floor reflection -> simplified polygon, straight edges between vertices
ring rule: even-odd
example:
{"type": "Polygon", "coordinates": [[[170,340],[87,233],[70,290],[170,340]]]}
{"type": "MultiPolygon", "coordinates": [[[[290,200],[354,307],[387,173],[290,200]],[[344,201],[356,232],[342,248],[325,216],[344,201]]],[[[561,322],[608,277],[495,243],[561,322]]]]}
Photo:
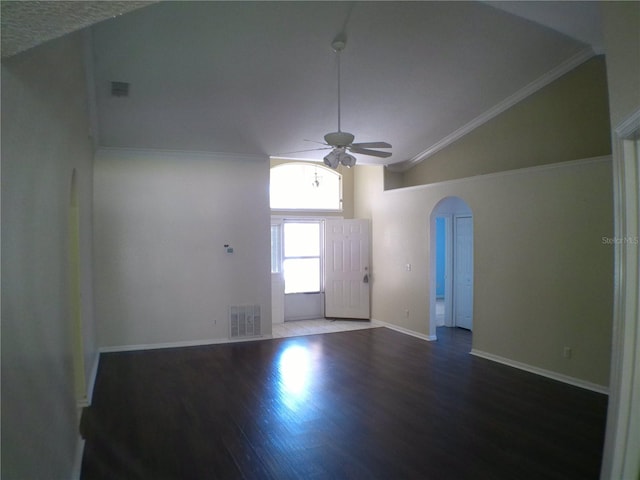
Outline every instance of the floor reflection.
{"type": "Polygon", "coordinates": [[[302,407],[311,403],[311,397],[318,374],[318,369],[322,354],[322,342],[315,340],[311,341],[299,339],[292,339],[284,345],[276,363],[277,367],[279,398],[282,405],[292,412],[299,412],[302,407]]]}
{"type": "Polygon", "coordinates": [[[297,409],[300,404],[305,400],[308,395],[308,389],[310,381],[311,371],[311,362],[309,349],[299,345],[295,344],[287,347],[281,354],[278,363],[278,370],[280,378],[280,387],[282,400],[290,409],[297,409]]]}

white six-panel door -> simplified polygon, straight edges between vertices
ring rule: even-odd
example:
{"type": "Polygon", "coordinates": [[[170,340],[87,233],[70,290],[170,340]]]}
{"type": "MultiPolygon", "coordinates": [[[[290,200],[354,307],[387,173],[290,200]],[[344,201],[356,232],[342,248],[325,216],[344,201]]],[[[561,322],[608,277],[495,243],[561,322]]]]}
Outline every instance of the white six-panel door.
{"type": "Polygon", "coordinates": [[[456,216],[454,226],[454,317],[456,326],[472,330],[473,317],[473,219],[469,216],[456,216]]]}
{"type": "Polygon", "coordinates": [[[370,255],[369,242],[369,221],[365,219],[344,220],[340,219],[327,219],[325,225],[325,318],[345,318],[370,319],[370,308],[369,259],[370,255]]]}

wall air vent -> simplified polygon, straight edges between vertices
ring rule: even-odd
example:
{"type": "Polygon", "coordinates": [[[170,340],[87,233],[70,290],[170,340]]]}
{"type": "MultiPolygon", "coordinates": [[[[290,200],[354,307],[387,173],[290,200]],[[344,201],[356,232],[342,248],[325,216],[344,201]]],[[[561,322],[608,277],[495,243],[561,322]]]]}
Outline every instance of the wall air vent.
{"type": "Polygon", "coordinates": [[[111,95],[117,97],[129,97],[129,88],[130,84],[127,82],[111,81],[111,95]]]}
{"type": "Polygon", "coordinates": [[[229,307],[229,315],[230,337],[232,339],[260,336],[261,334],[261,320],[260,305],[238,305],[229,307]]]}

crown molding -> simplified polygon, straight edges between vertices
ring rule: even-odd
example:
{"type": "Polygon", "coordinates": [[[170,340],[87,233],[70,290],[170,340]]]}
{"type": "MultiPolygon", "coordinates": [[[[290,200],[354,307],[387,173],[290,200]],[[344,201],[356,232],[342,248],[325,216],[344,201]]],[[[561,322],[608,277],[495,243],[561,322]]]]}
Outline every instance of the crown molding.
{"type": "Polygon", "coordinates": [[[415,156],[405,161],[392,164],[387,167],[392,171],[403,172],[414,166],[448,146],[472,131],[505,111],[539,90],[561,77],[596,55],[592,47],[586,47],[554,68],[497,104],[474,119],[443,138],[415,156]]]}

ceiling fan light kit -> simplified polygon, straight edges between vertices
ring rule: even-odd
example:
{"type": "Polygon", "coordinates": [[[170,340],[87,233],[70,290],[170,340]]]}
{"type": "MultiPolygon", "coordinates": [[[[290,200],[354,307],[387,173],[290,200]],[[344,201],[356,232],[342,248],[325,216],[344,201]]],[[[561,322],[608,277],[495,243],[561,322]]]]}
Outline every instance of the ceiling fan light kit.
{"type": "Polygon", "coordinates": [[[345,151],[345,147],[335,147],[329,154],[324,157],[324,163],[331,168],[336,169],[340,165],[342,165],[349,168],[355,165],[356,161],[356,158],[345,151]]]}
{"type": "Polygon", "coordinates": [[[386,142],[353,143],[355,138],[353,134],[341,131],[341,83],[340,60],[340,54],[344,49],[346,45],[346,38],[344,34],[341,34],[335,38],[331,45],[337,56],[338,86],[338,131],[326,134],[324,137],[326,147],[317,149],[331,148],[333,150],[329,154],[324,157],[324,163],[331,168],[335,169],[340,165],[347,167],[353,167],[356,163],[356,158],[348,152],[377,157],[384,158],[391,156],[391,152],[372,150],[370,148],[391,148],[390,144],[386,142]]]}

